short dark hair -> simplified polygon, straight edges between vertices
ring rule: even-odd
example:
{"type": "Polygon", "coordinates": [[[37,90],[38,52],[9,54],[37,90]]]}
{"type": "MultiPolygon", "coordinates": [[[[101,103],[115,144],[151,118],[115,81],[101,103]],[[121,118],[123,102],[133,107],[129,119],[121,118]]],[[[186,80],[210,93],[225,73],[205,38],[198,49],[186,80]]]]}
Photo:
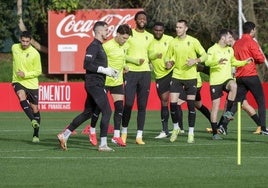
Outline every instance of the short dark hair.
{"type": "Polygon", "coordinates": [[[124,24],[120,25],[117,29],[117,33],[121,34],[122,35],[127,34],[132,36],[132,31],[131,27],[127,24],[124,24]]]}
{"type": "Polygon", "coordinates": [[[96,28],[100,26],[102,26],[109,25],[104,21],[98,21],[94,24],[93,29],[93,31],[96,32],[96,28]]]}
{"type": "Polygon", "coordinates": [[[147,15],[145,11],[138,11],[135,15],[134,20],[136,21],[138,16],[141,14],[145,15],[146,17],[147,15]]]}
{"type": "Polygon", "coordinates": [[[155,22],[153,26],[153,27],[157,26],[161,26],[164,27],[164,23],[162,22],[158,22],[160,21],[156,22],[155,22]]]}
{"type": "Polygon", "coordinates": [[[181,19],[176,22],[180,23],[184,23],[187,27],[188,26],[188,22],[186,20],[182,19],[181,19]]]}
{"type": "Polygon", "coordinates": [[[252,22],[250,21],[247,22],[246,21],[243,25],[243,33],[249,34],[251,31],[252,30],[257,26],[252,22]]]}
{"type": "Polygon", "coordinates": [[[233,40],[238,40],[239,39],[239,35],[237,31],[234,29],[230,30],[232,31],[232,37],[235,39],[233,40]]]}
{"type": "Polygon", "coordinates": [[[232,36],[233,32],[231,30],[224,28],[220,30],[219,33],[219,39],[223,36],[228,34],[229,32],[232,36]]]}
{"type": "Polygon", "coordinates": [[[28,38],[32,39],[32,36],[30,31],[23,31],[20,36],[20,38],[25,37],[23,38],[28,38]]]}

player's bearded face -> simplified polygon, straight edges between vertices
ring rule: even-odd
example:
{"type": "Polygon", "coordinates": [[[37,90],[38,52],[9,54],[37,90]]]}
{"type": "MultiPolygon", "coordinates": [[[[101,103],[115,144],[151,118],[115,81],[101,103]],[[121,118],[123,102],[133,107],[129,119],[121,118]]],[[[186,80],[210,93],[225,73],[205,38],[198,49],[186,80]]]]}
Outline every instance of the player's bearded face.
{"type": "Polygon", "coordinates": [[[31,38],[30,40],[30,38],[22,37],[21,40],[20,39],[22,49],[24,49],[24,50],[28,48],[30,45],[31,38]]]}

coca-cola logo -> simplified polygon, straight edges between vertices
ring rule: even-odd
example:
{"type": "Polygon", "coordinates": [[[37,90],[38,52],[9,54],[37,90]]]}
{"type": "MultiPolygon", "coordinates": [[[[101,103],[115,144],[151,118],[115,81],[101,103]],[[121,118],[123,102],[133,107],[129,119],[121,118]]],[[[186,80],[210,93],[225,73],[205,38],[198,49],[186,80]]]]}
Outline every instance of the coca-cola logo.
{"type": "Polygon", "coordinates": [[[104,16],[98,20],[91,19],[85,20],[77,20],[76,16],[74,14],[70,14],[62,19],[59,23],[56,29],[56,33],[59,38],[63,38],[74,37],[76,36],[81,38],[86,37],[90,38],[91,37],[93,32],[92,31],[94,24],[97,21],[105,21],[109,26],[109,32],[108,36],[112,35],[115,36],[116,34],[117,27],[122,24],[125,24],[132,20],[134,16],[130,14],[125,15],[123,16],[119,14],[108,14],[104,16]]]}

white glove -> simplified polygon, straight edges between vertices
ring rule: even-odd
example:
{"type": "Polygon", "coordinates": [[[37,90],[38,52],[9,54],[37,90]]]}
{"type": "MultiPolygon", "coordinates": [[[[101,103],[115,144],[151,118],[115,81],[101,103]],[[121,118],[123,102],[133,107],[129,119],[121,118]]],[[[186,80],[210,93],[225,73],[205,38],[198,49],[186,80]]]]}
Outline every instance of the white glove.
{"type": "Polygon", "coordinates": [[[99,66],[97,72],[100,73],[101,73],[114,78],[117,78],[119,74],[119,71],[116,70],[110,67],[107,67],[105,68],[101,66],[99,66]]]}

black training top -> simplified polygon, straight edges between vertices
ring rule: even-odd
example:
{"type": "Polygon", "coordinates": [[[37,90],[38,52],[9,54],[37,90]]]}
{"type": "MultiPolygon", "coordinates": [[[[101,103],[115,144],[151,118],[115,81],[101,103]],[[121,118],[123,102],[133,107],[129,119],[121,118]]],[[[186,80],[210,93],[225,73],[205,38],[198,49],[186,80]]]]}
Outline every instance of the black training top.
{"type": "Polygon", "coordinates": [[[98,67],[100,66],[107,67],[108,62],[107,61],[107,57],[105,52],[100,41],[96,39],[94,39],[88,47],[87,46],[84,62],[84,66],[83,66],[86,71],[85,80],[86,81],[88,86],[93,86],[95,85],[104,86],[105,84],[106,75],[105,74],[97,73],[98,67]]]}

